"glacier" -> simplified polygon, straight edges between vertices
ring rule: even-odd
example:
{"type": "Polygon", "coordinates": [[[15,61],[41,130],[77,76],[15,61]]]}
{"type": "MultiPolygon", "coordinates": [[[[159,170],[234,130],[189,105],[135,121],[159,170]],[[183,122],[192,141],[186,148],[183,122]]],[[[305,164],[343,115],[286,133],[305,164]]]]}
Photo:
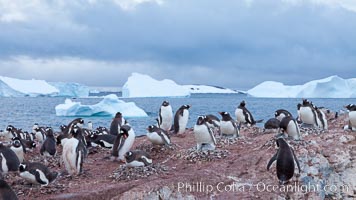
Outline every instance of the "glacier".
{"type": "Polygon", "coordinates": [[[179,85],[172,80],[167,79],[161,80],[157,80],[147,75],[142,74],[138,73],[132,73],[132,74],[122,88],[122,97],[126,98],[137,97],[188,97],[192,94],[199,93],[237,93],[239,92],[231,89],[214,86],[200,85],[179,85]]]}
{"type": "Polygon", "coordinates": [[[0,97],[22,97],[26,96],[35,97],[39,96],[60,97],[89,97],[89,87],[78,83],[51,82],[48,82],[44,80],[39,80],[33,79],[29,80],[25,80],[13,78],[8,77],[0,76],[0,97]]]}
{"type": "Polygon", "coordinates": [[[344,79],[335,75],[322,79],[310,81],[302,85],[293,85],[295,86],[285,85],[280,82],[270,81],[266,81],[262,83],[247,91],[248,95],[255,97],[280,98],[356,98],[356,78],[344,79]]]}
{"type": "Polygon", "coordinates": [[[79,102],[75,102],[70,99],[66,99],[64,104],[60,104],[55,107],[56,115],[59,116],[81,116],[85,117],[94,116],[115,116],[116,112],[121,112],[125,118],[140,117],[148,117],[147,113],[142,109],[137,106],[134,102],[125,102],[121,100],[114,94],[106,95],[103,100],[96,104],[92,105],[83,105],[79,102]]]}

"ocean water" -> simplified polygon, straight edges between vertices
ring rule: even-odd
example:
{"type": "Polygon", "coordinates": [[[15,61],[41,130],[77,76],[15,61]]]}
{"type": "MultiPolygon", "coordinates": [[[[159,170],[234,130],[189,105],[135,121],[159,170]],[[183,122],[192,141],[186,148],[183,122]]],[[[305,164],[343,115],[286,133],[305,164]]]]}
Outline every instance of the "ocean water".
{"type": "MultiPolygon", "coordinates": [[[[152,124],[154,124],[161,104],[164,100],[168,100],[171,104],[174,112],[183,104],[188,104],[192,106],[190,109],[190,117],[188,127],[193,127],[199,115],[214,114],[220,118],[218,112],[223,111],[229,112],[234,119],[235,117],[234,112],[239,103],[243,100],[247,102],[246,106],[253,115],[256,120],[264,118],[264,122],[270,118],[274,117],[274,111],[278,109],[285,109],[289,111],[295,116],[297,112],[297,104],[302,100],[299,98],[255,98],[244,95],[236,94],[197,94],[187,98],[132,98],[128,99],[122,98],[122,100],[135,102],[140,107],[146,111],[149,117],[141,118],[129,118],[127,119],[134,129],[137,135],[146,134],[146,127],[152,124]]],[[[18,128],[30,131],[34,123],[38,123],[42,126],[50,126],[56,130],[59,130],[59,126],[63,124],[67,124],[76,117],[57,117],[55,114],[55,106],[64,102],[65,98],[43,97],[21,97],[17,98],[0,98],[0,129],[5,129],[7,125],[11,124],[18,128]]],[[[316,99],[310,99],[316,105],[326,107],[333,111],[337,111],[342,110],[344,105],[351,103],[356,104],[356,99],[325,99],[318,98],[316,99]]],[[[92,121],[94,127],[101,126],[109,127],[111,122],[112,117],[83,117],[85,122],[92,121]]],[[[74,100],[86,104],[97,104],[102,98],[79,98],[74,100]]],[[[258,125],[263,126],[263,123],[258,125]]]]}

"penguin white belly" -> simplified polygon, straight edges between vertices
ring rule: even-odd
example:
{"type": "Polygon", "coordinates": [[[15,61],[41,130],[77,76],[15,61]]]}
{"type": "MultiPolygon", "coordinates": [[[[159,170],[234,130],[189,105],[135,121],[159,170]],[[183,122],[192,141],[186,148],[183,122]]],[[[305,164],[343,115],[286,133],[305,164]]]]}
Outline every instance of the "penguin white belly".
{"type": "Polygon", "coordinates": [[[243,113],[243,110],[238,108],[235,110],[235,114],[237,121],[238,122],[245,123],[246,122],[245,117],[243,113]]]}
{"type": "Polygon", "coordinates": [[[213,141],[210,135],[208,128],[204,125],[195,125],[194,128],[194,133],[196,141],[198,144],[211,143],[213,143],[213,141]]]}
{"type": "Polygon", "coordinates": [[[0,155],[2,157],[1,162],[2,173],[6,174],[9,170],[8,171],[7,161],[5,157],[1,152],[0,155]]]}
{"type": "Polygon", "coordinates": [[[6,142],[8,142],[12,141],[13,136],[14,137],[12,133],[9,131],[7,131],[3,133],[5,143],[6,142]]]}
{"type": "Polygon", "coordinates": [[[21,164],[23,162],[24,158],[24,153],[22,147],[16,148],[12,146],[12,147],[9,148],[14,152],[15,152],[15,153],[18,158],[21,164]]]}
{"type": "Polygon", "coordinates": [[[119,152],[118,157],[120,160],[124,160],[124,155],[129,151],[130,151],[131,148],[134,142],[135,138],[135,134],[132,128],[131,128],[129,132],[129,136],[126,138],[124,143],[122,147],[122,148],[119,149],[119,152]]]}
{"type": "Polygon", "coordinates": [[[221,133],[224,134],[231,135],[236,134],[235,128],[232,123],[233,122],[227,121],[221,121],[220,124],[221,124],[220,129],[221,129],[221,133]]]}
{"type": "Polygon", "coordinates": [[[287,129],[287,131],[286,131],[289,136],[296,140],[300,139],[299,127],[297,125],[292,119],[288,124],[287,129]]]}
{"type": "Polygon", "coordinates": [[[171,106],[162,106],[161,109],[161,114],[162,120],[161,125],[160,127],[164,130],[169,131],[171,129],[173,121],[173,114],[171,106]]]}
{"type": "Polygon", "coordinates": [[[188,122],[189,116],[189,111],[185,109],[183,112],[183,116],[180,116],[179,121],[179,129],[178,134],[182,134],[184,133],[188,122]]]}
{"type": "Polygon", "coordinates": [[[36,134],[35,135],[38,141],[38,142],[43,143],[45,139],[44,135],[40,132],[36,132],[36,134]]]}
{"type": "Polygon", "coordinates": [[[164,142],[160,136],[159,137],[158,133],[154,132],[150,133],[147,133],[147,136],[148,140],[154,144],[160,145],[164,144],[164,142]]]}
{"type": "Polygon", "coordinates": [[[356,111],[352,111],[348,113],[349,117],[349,118],[350,123],[353,131],[354,130],[356,129],[356,111]]]}
{"type": "Polygon", "coordinates": [[[316,125],[315,120],[314,113],[311,109],[310,107],[301,107],[300,110],[300,119],[303,123],[312,125],[316,125]]]}
{"type": "Polygon", "coordinates": [[[39,177],[41,181],[42,181],[46,184],[43,185],[48,185],[49,183],[49,181],[45,175],[41,170],[36,169],[37,172],[39,173],[40,177],[39,177]]]}
{"type": "Polygon", "coordinates": [[[129,163],[126,163],[126,166],[129,167],[138,167],[145,166],[144,162],[140,162],[135,160],[129,163]]]}
{"type": "Polygon", "coordinates": [[[106,148],[112,148],[113,146],[113,144],[109,143],[104,140],[100,140],[100,142],[102,142],[106,148]]]}
{"type": "Polygon", "coordinates": [[[20,173],[20,177],[21,177],[27,181],[33,184],[39,184],[36,179],[35,175],[34,175],[27,171],[23,172],[20,173]]]}
{"type": "Polygon", "coordinates": [[[63,155],[63,160],[67,171],[71,174],[75,172],[76,170],[76,149],[79,143],[79,140],[75,138],[70,138],[64,143],[62,157],[63,155]]]}

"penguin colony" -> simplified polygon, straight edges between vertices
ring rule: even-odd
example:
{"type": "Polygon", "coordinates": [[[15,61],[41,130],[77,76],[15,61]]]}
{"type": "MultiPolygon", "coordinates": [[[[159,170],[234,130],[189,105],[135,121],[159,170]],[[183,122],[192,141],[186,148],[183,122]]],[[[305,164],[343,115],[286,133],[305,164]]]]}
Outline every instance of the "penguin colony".
{"type": "MultiPolygon", "coordinates": [[[[103,127],[93,128],[93,123],[88,121],[88,128],[84,128],[85,121],[81,118],[77,118],[65,125],[59,126],[60,132],[54,132],[51,127],[42,127],[35,122],[31,131],[27,132],[10,125],[6,127],[5,131],[1,131],[0,154],[0,199],[17,199],[16,195],[4,178],[8,172],[17,172],[21,178],[32,184],[45,186],[51,184],[60,174],[50,169],[46,166],[46,158],[53,158],[57,153],[57,148],[60,144],[63,148],[61,159],[68,175],[81,175],[85,169],[83,165],[88,154],[88,148],[98,146],[107,149],[111,152],[111,160],[126,163],[126,167],[138,167],[150,165],[154,162],[149,154],[144,151],[131,149],[136,137],[134,130],[121,113],[117,112],[110,125],[110,129],[103,127]],[[45,161],[45,163],[29,162],[25,152],[34,150],[38,148],[45,161]]],[[[287,140],[302,140],[300,126],[309,126],[316,129],[324,130],[328,129],[325,110],[316,106],[305,98],[297,107],[298,115],[295,119],[289,111],[282,109],[276,110],[273,117],[264,124],[264,130],[276,129],[276,144],[278,148],[276,153],[267,164],[267,171],[271,166],[276,161],[276,173],[280,184],[285,184],[293,177],[296,163],[300,174],[300,168],[297,156],[295,155],[292,147],[288,144],[287,140]]],[[[217,143],[216,136],[231,138],[239,138],[240,129],[244,126],[248,128],[263,121],[254,119],[251,112],[246,108],[246,102],[242,100],[235,111],[235,119],[226,111],[217,112],[222,118],[210,114],[199,116],[193,128],[197,151],[215,150],[217,143]]],[[[171,135],[184,135],[189,118],[190,105],[182,105],[174,114],[169,101],[164,101],[159,109],[157,123],[147,126],[147,140],[154,145],[171,145],[171,135]]],[[[356,130],[356,105],[351,104],[344,106],[348,110],[349,122],[344,129],[356,130]]]]}

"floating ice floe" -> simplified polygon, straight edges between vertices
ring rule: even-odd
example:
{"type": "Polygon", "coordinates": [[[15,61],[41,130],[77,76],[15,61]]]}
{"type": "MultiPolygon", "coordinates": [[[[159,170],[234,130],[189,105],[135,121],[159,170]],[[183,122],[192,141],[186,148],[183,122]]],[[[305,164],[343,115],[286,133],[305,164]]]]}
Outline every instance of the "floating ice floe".
{"type": "Polygon", "coordinates": [[[116,95],[112,94],[104,97],[104,99],[98,103],[93,105],[83,105],[79,102],[75,102],[70,99],[66,99],[64,104],[60,104],[55,107],[57,117],[58,116],[114,116],[117,112],[121,112],[124,116],[128,118],[133,117],[148,117],[147,113],[142,109],[137,106],[134,102],[125,102],[120,100],[116,95]]]}

